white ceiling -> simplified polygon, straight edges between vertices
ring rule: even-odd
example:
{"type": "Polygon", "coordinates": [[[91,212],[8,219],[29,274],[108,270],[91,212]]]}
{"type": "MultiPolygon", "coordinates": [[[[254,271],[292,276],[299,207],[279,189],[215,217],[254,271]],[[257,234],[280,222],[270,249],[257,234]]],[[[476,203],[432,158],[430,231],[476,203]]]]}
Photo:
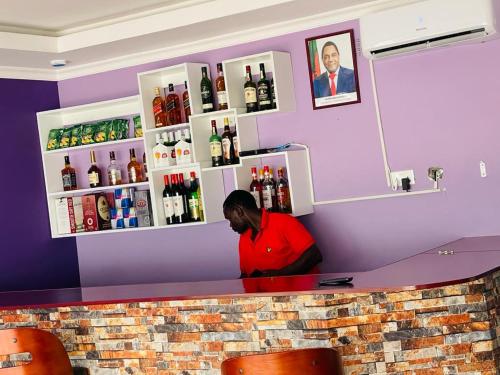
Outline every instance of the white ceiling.
{"type": "Polygon", "coordinates": [[[417,0],[162,0],[85,0],[81,1],[55,0],[0,0],[0,77],[58,80],[147,62],[259,39],[356,18],[365,13],[412,2],[417,0]],[[65,67],[54,70],[49,62],[54,59],[65,59],[69,62],[65,67]]]}

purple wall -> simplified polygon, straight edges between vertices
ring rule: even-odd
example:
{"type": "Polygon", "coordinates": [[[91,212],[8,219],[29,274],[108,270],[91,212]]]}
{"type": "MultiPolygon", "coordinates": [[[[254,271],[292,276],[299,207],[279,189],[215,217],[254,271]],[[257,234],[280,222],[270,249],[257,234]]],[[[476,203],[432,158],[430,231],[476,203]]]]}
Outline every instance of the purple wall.
{"type": "Polygon", "coordinates": [[[4,168],[0,192],[2,199],[2,214],[0,220],[0,249],[1,254],[0,269],[0,291],[73,287],[79,286],[79,273],[75,239],[51,240],[45,191],[36,118],[36,112],[59,107],[58,90],[56,82],[0,79],[0,121],[2,132],[2,162],[4,168]]]}
{"type": "MultiPolygon", "coordinates": [[[[500,184],[499,161],[495,158],[500,131],[497,124],[500,113],[498,98],[500,79],[496,67],[500,65],[500,40],[489,43],[455,47],[375,62],[380,103],[390,165],[393,170],[414,169],[417,181],[416,189],[427,189],[432,186],[426,175],[427,167],[438,164],[445,168],[444,193],[314,207],[315,213],[302,219],[314,235],[325,256],[322,271],[329,272],[368,270],[462,237],[498,234],[500,225],[496,218],[500,203],[497,191],[500,184]],[[487,162],[489,176],[483,180],[479,175],[479,160],[487,162]]],[[[386,185],[375,114],[368,61],[358,54],[358,66],[362,103],[312,111],[304,38],[352,28],[359,39],[358,22],[349,22],[293,34],[120,70],[59,82],[60,105],[68,106],[132,95],[138,93],[136,73],[188,61],[210,63],[213,72],[218,61],[270,50],[291,52],[297,103],[297,112],[258,117],[261,145],[273,145],[291,140],[311,146],[315,195],[317,201],[369,195],[393,193],[386,185]]],[[[225,222],[204,227],[79,238],[77,242],[82,285],[92,285],[139,282],[221,279],[238,276],[237,239],[225,222]]]]}

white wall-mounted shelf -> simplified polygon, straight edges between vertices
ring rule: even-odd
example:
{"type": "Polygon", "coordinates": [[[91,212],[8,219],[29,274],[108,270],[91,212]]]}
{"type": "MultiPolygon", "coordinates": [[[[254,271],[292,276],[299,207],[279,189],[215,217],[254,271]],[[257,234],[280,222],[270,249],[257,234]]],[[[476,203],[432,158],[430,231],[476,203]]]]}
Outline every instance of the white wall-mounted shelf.
{"type": "MultiPolygon", "coordinates": [[[[118,233],[156,229],[196,226],[223,220],[222,205],[226,195],[224,189],[223,170],[233,169],[236,187],[248,188],[251,179],[250,166],[266,162],[267,158],[273,158],[286,168],[290,187],[294,215],[301,215],[313,212],[309,183],[305,183],[310,177],[305,151],[288,151],[280,153],[241,158],[239,163],[212,168],[208,141],[211,133],[211,120],[217,120],[219,136],[223,133],[224,117],[228,117],[231,129],[237,131],[241,150],[259,149],[259,143],[256,116],[273,113],[295,111],[295,101],[290,53],[271,51],[254,55],[223,61],[225,80],[229,106],[228,110],[203,113],[200,88],[201,68],[206,67],[210,76],[209,64],[197,63],[186,63],[145,72],[138,74],[139,96],[128,97],[38,113],[37,117],[52,238],[118,233]],[[55,201],[60,198],[113,190],[120,187],[133,187],[139,190],[149,189],[151,195],[152,211],[154,226],[147,227],[67,234],[58,234],[55,212],[55,201]],[[128,149],[133,147],[140,162],[144,151],[149,169],[149,181],[135,184],[125,184],[118,186],[105,186],[101,188],[82,188],[72,191],[62,192],[61,170],[64,166],[63,155],[68,154],[82,181],[78,186],[86,186],[86,171],[90,165],[87,151],[96,149],[96,154],[101,171],[105,176],[109,150],[121,156],[122,166],[128,162],[128,149]],[[66,127],[71,125],[121,117],[129,118],[140,113],[144,137],[120,140],[49,151],[45,149],[50,129],[66,127]],[[172,225],[166,225],[162,196],[164,187],[163,176],[167,174],[182,173],[187,184],[192,170],[196,173],[202,194],[202,202],[205,217],[204,221],[172,225]],[[190,128],[193,160],[191,164],[154,168],[152,152],[157,134],[185,129],[190,128]],[[183,124],[156,128],[152,108],[155,87],[167,88],[171,82],[182,103],[182,94],[185,88],[186,81],[192,115],[187,120],[181,107],[183,124]],[[243,94],[245,66],[250,65],[257,83],[260,63],[264,63],[268,77],[274,79],[276,108],[247,114],[243,94]]],[[[131,120],[130,127],[135,126],[131,120]]],[[[123,167],[122,174],[127,171],[123,167]]]]}

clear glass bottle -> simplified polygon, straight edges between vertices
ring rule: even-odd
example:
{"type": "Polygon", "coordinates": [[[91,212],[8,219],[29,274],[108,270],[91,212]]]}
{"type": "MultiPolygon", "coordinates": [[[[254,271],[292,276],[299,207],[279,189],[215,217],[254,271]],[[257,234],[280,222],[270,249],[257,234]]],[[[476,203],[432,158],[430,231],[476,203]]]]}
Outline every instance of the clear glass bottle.
{"type": "Polygon", "coordinates": [[[109,185],[112,186],[118,185],[122,184],[122,180],[121,167],[116,161],[115,157],[115,153],[114,151],[110,151],[109,156],[110,154],[110,163],[107,168],[108,177],[109,185]]]}

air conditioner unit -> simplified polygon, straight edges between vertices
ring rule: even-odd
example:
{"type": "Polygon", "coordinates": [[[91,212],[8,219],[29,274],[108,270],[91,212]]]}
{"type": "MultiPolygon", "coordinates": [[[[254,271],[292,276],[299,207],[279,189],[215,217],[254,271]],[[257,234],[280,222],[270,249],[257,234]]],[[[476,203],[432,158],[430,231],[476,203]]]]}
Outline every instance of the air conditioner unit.
{"type": "Polygon", "coordinates": [[[497,36],[499,8],[500,0],[427,0],[362,16],[360,20],[361,43],[364,56],[370,59],[375,59],[398,54],[414,52],[430,48],[469,41],[481,41],[497,36]]]}

